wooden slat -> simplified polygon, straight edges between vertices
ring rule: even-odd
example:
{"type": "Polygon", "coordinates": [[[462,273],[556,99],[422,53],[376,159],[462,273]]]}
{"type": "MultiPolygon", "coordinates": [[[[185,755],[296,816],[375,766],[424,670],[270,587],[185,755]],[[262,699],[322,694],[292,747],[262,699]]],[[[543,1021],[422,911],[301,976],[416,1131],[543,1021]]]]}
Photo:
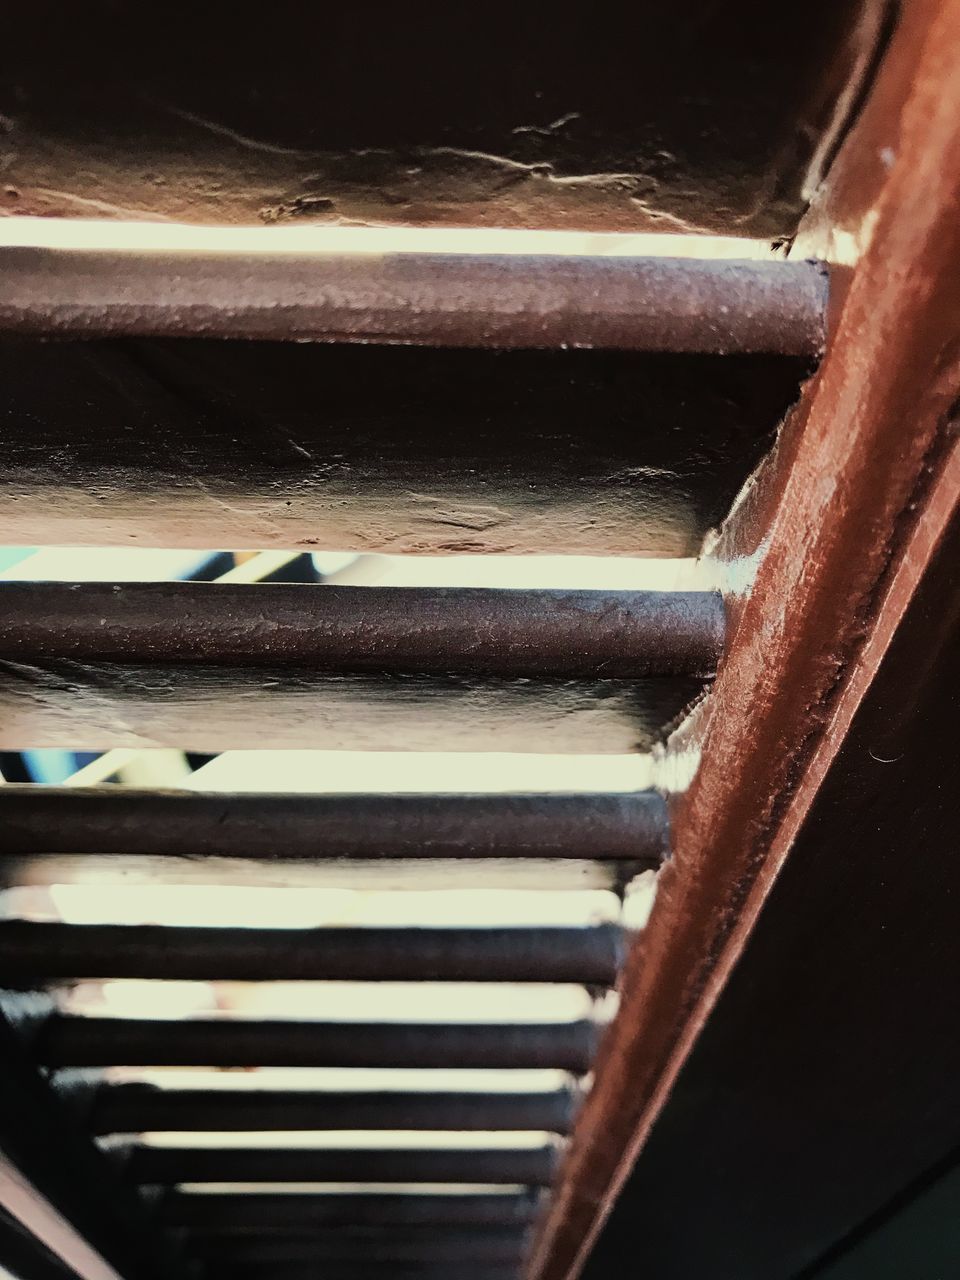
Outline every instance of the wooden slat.
{"type": "Polygon", "coordinates": [[[212,1182],[449,1183],[548,1186],[553,1178],[560,1153],[552,1146],[529,1148],[365,1148],[353,1150],[334,1148],[263,1148],[157,1147],[135,1146],[127,1152],[123,1167],[126,1178],[137,1183],[155,1185],[212,1182]]]}
{"type": "Polygon", "coordinates": [[[169,1191],[163,1196],[158,1210],[160,1221],[171,1227],[196,1229],[223,1234],[312,1229],[368,1228],[389,1225],[402,1228],[431,1229],[439,1225],[458,1226],[481,1226],[528,1225],[540,1208],[540,1197],[534,1193],[409,1193],[397,1194],[366,1192],[362,1193],[196,1193],[169,1191]]]}
{"type": "MultiPolygon", "coordinates": [[[[365,1262],[325,1263],[322,1269],[322,1280],[449,1280],[451,1266],[449,1262],[398,1263],[382,1262],[365,1262]]],[[[222,1270],[208,1263],[207,1274],[221,1280],[229,1280],[238,1275],[249,1280],[319,1280],[317,1268],[310,1263],[266,1264],[253,1264],[246,1266],[241,1262],[232,1262],[222,1270]]],[[[517,1264],[473,1264],[468,1260],[459,1262],[456,1268],[457,1280],[518,1280],[520,1272],[517,1264]]]]}
{"type": "Polygon", "coordinates": [[[463,588],[344,587],[301,584],[240,585],[198,582],[108,584],[0,582],[0,657],[19,662],[66,659],[77,662],[292,666],[334,672],[581,677],[712,676],[723,647],[724,606],[718,592],[513,590],[463,588]]]}
{"type": "Polygon", "coordinates": [[[181,859],[225,858],[276,861],[314,860],[511,858],[620,860],[657,866],[667,848],[666,802],[654,790],[622,794],[584,793],[298,794],[155,791],[125,787],[59,788],[9,783],[0,789],[0,822],[4,831],[0,859],[52,854],[142,856],[181,859]]]}
{"type": "Polygon", "coordinates": [[[345,675],[279,667],[139,666],[59,660],[29,662],[0,660],[0,749],[51,747],[79,750],[164,747],[207,753],[248,747],[371,751],[418,750],[584,753],[619,753],[649,749],[704,689],[704,681],[682,677],[654,677],[638,680],[413,676],[345,675]]]}
{"type": "Polygon", "coordinates": [[[106,1066],[210,1066],[470,1068],[477,1069],[563,1069],[580,1076],[589,1068],[600,1029],[591,1021],[533,1024],[307,1022],[197,1018],[175,1022],[118,1018],[79,1017],[53,1014],[37,1028],[31,1045],[39,1063],[53,1067],[106,1066]]]}
{"type": "Polygon", "coordinates": [[[0,410],[4,425],[4,464],[0,478],[0,538],[4,543],[354,550],[438,554],[484,552],[696,556],[706,532],[722,519],[796,394],[810,362],[787,357],[642,355],[604,352],[506,352],[191,340],[41,343],[12,339],[0,342],[0,410]]]}
{"type": "Polygon", "coordinates": [[[80,978],[130,978],[210,981],[402,981],[553,982],[610,985],[616,976],[623,945],[621,930],[616,925],[458,928],[376,926],[279,929],[134,925],[82,925],[0,920],[0,974],[8,985],[80,978]]]}
{"type": "Polygon", "coordinates": [[[156,1131],[381,1130],[523,1130],[568,1133],[577,1101],[570,1090],[503,1093],[454,1092],[447,1090],[415,1092],[387,1091],[352,1091],[196,1089],[169,1089],[133,1082],[99,1086],[91,1100],[87,1126],[97,1134],[156,1131]]]}
{"type": "Polygon", "coordinates": [[[10,91],[4,104],[18,145],[10,152],[0,204],[3,213],[223,224],[552,228],[592,231],[703,231],[769,237],[791,234],[804,204],[801,185],[844,81],[859,12],[826,0],[812,0],[802,30],[760,0],[732,0],[721,13],[707,0],[693,0],[685,10],[626,11],[614,27],[552,23],[549,5],[493,6],[480,26],[456,6],[379,12],[374,26],[363,12],[317,13],[289,0],[277,0],[269,24],[238,25],[231,35],[230,58],[222,57],[226,4],[144,3],[135,15],[104,0],[90,0],[82,19],[48,0],[12,13],[7,31],[10,91]],[[496,68],[498,91],[491,99],[490,74],[496,68]]]}
{"type": "Polygon", "coordinates": [[[658,258],[398,253],[378,255],[177,253],[0,248],[0,270],[5,286],[0,303],[0,332],[37,336],[156,336],[412,343],[446,347],[599,348],[673,352],[819,354],[823,346],[827,274],[819,264],[658,258]]]}

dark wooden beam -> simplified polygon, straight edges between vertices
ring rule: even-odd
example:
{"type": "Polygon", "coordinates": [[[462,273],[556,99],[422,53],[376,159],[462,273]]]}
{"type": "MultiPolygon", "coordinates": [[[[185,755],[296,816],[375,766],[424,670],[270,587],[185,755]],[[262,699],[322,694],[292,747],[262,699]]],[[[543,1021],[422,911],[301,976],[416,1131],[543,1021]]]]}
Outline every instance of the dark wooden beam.
{"type": "Polygon", "coordinates": [[[134,925],[84,925],[6,919],[0,922],[0,942],[4,981],[11,985],[90,978],[126,978],[210,981],[368,981],[542,982],[613,985],[624,947],[622,932],[617,925],[506,927],[389,927],[247,928],[134,925]]]}
{"type": "Polygon", "coordinates": [[[78,750],[161,747],[214,753],[238,747],[372,751],[407,750],[620,754],[649,749],[704,691],[704,680],[677,676],[630,680],[476,676],[347,674],[277,666],[235,667],[192,664],[158,666],[60,660],[0,661],[0,747],[10,749],[50,747],[78,750]]]}
{"type": "Polygon", "coordinates": [[[553,1180],[559,1156],[558,1148],[546,1146],[527,1148],[364,1148],[352,1150],[336,1148],[270,1148],[133,1146],[126,1151],[122,1168],[128,1180],[141,1184],[158,1185],[211,1182],[297,1182],[501,1184],[547,1187],[553,1180]]]}
{"type": "Polygon", "coordinates": [[[393,1226],[403,1228],[432,1229],[437,1226],[521,1226],[530,1224],[541,1206],[537,1193],[376,1193],[196,1193],[167,1191],[159,1204],[158,1215],[164,1225],[225,1234],[276,1231],[393,1226]]]}
{"type": "Polygon", "coordinates": [[[68,1016],[54,1013],[37,1028],[32,1047],[38,1061],[49,1068],[114,1065],[239,1067],[262,1066],[293,1067],[371,1067],[508,1069],[563,1069],[580,1076],[590,1068],[600,1028],[591,1021],[533,1024],[306,1022],[263,1020],[190,1019],[174,1023],[168,1021],[68,1016]]]}
{"type": "Polygon", "coordinates": [[[822,351],[828,290],[826,270],[814,263],[697,260],[682,258],[592,257],[399,253],[230,254],[0,248],[0,273],[5,281],[0,307],[0,332],[29,336],[88,337],[106,336],[193,337],[404,343],[447,347],[594,348],[727,354],[760,352],[813,357],[822,351]]]}
{"type": "Polygon", "coordinates": [[[301,584],[243,585],[195,582],[117,584],[0,582],[0,657],[16,662],[58,660],[139,665],[151,663],[290,666],[341,673],[368,672],[405,674],[448,673],[472,676],[621,678],[713,675],[723,648],[724,608],[718,591],[540,591],[463,588],[344,587],[301,584]]]}
{"type": "Polygon", "coordinates": [[[659,865],[667,846],[666,802],[654,790],[620,794],[586,793],[291,794],[148,791],[129,787],[63,788],[9,783],[0,789],[0,822],[4,832],[0,860],[58,854],[205,859],[222,858],[272,861],[484,858],[595,859],[659,865]]]}
{"type": "Polygon", "coordinates": [[[91,1098],[87,1126],[97,1134],[161,1131],[384,1130],[457,1130],[461,1131],[528,1130],[564,1134],[570,1131],[577,1099],[571,1090],[490,1093],[425,1090],[421,1092],[369,1091],[190,1089],[165,1088],[134,1082],[100,1085],[91,1098]]]}
{"type": "MultiPolygon", "coordinates": [[[[399,1264],[392,1261],[325,1263],[319,1268],[315,1264],[299,1262],[245,1265],[241,1262],[233,1261],[222,1270],[209,1263],[206,1274],[220,1280],[226,1280],[239,1275],[245,1280],[311,1280],[448,1280],[451,1264],[447,1262],[410,1262],[399,1264]]],[[[496,1264],[471,1263],[468,1259],[457,1264],[456,1273],[459,1280],[518,1280],[519,1268],[518,1263],[496,1264]]]]}
{"type": "MultiPolygon", "coordinates": [[[[0,1012],[0,1209],[31,1238],[81,1280],[169,1280],[182,1273],[182,1267],[152,1228],[142,1203],[120,1182],[108,1158],[94,1146],[73,1115],[26,1056],[24,1043],[13,1022],[29,1021],[34,1013],[30,1002],[7,996],[0,1012]]],[[[13,1262],[13,1255],[3,1255],[2,1263],[13,1262]]],[[[52,1263],[38,1272],[37,1280],[49,1270],[52,1263]]]]}

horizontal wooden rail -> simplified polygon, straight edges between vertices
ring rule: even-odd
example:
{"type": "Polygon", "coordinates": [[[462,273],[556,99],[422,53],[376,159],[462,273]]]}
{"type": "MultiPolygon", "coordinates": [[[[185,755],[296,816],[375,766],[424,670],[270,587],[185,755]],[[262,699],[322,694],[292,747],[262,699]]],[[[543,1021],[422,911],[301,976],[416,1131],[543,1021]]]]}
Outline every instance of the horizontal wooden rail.
{"type": "Polygon", "coordinates": [[[0,541],[12,544],[297,548],[444,554],[482,552],[651,556],[696,556],[707,531],[721,521],[796,395],[810,363],[801,357],[646,355],[626,352],[433,350],[399,347],[227,342],[51,343],[12,339],[0,342],[0,410],[4,423],[4,463],[0,476],[0,541]]]}
{"type": "Polygon", "coordinates": [[[455,1264],[467,1259],[475,1263],[520,1263],[530,1243],[525,1232],[517,1229],[486,1227],[481,1230],[440,1230],[399,1232],[395,1229],[354,1233],[342,1230],[257,1237],[193,1235],[190,1240],[191,1254],[209,1262],[276,1265],[316,1262],[443,1262],[455,1264]]]}
{"type": "Polygon", "coordinates": [[[27,854],[124,855],[199,859],[219,856],[250,860],[528,858],[622,860],[657,865],[667,850],[666,804],[658,792],[557,794],[276,794],[150,791],[124,787],[58,788],[11,783],[0,788],[0,862],[27,854]]]}
{"type": "Polygon", "coordinates": [[[811,263],[644,258],[396,253],[339,255],[330,253],[303,255],[60,250],[11,247],[0,250],[4,288],[0,306],[0,331],[22,334],[93,337],[120,335],[413,343],[444,346],[515,347],[592,347],[675,352],[771,352],[811,356],[822,350],[827,292],[826,269],[811,263]]]}
{"type": "Polygon", "coordinates": [[[98,751],[114,748],[166,747],[208,753],[248,747],[372,751],[414,750],[585,753],[622,753],[649,749],[706,687],[702,679],[684,676],[654,676],[628,680],[606,678],[391,674],[330,672],[284,666],[212,666],[205,664],[132,665],[55,659],[27,661],[0,660],[0,748],[18,750],[43,747],[98,751]]]}
{"type": "Polygon", "coordinates": [[[199,1018],[174,1022],[120,1018],[79,1017],[53,1013],[37,1030],[32,1045],[37,1060],[47,1067],[125,1066],[280,1067],[370,1067],[504,1069],[562,1069],[580,1076],[589,1069],[600,1031],[592,1021],[532,1024],[309,1022],[199,1018]]]}
{"type": "Polygon", "coordinates": [[[383,1130],[522,1130],[569,1133],[577,1101],[571,1090],[489,1093],[438,1091],[408,1092],[202,1089],[168,1089],[140,1083],[101,1085],[93,1097],[88,1126],[98,1134],[156,1131],[383,1130]]]}
{"type": "Polygon", "coordinates": [[[724,607],[719,592],[512,590],[464,588],[345,587],[301,584],[138,583],[134,584],[0,582],[0,657],[28,661],[43,659],[130,663],[189,663],[305,666],[319,670],[380,672],[633,677],[647,675],[711,675],[715,670],[723,644],[724,607]]]}
{"type": "Polygon", "coordinates": [[[9,984],[77,978],[128,978],[215,981],[406,981],[549,982],[609,985],[614,981],[623,953],[623,936],[616,925],[458,928],[350,927],[271,929],[66,924],[0,920],[0,946],[3,980],[9,984]]]}
{"type": "Polygon", "coordinates": [[[202,1194],[172,1191],[164,1195],[157,1212],[161,1222],[171,1227],[196,1229],[223,1234],[327,1228],[365,1228],[389,1225],[404,1227],[525,1225],[533,1221],[539,1209],[539,1195],[531,1193],[444,1193],[440,1194],[338,1193],[214,1193],[202,1194]]]}
{"type": "Polygon", "coordinates": [[[349,1150],[334,1148],[236,1148],[133,1146],[126,1153],[124,1168],[127,1178],[139,1184],[160,1185],[209,1182],[426,1183],[503,1184],[547,1187],[552,1182],[559,1159],[559,1149],[549,1145],[532,1148],[368,1148],[349,1150]]]}

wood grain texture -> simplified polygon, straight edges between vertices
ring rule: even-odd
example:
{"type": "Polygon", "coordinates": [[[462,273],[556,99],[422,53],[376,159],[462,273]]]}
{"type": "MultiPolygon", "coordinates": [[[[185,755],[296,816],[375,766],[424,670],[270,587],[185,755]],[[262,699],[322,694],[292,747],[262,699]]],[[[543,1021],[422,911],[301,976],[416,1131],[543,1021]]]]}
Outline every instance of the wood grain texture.
{"type": "Polygon", "coordinates": [[[556,1169],[559,1150],[551,1145],[529,1148],[394,1148],[390,1147],[343,1150],[336,1148],[244,1148],[131,1146],[123,1166],[126,1178],[134,1183],[165,1186],[198,1182],[260,1182],[482,1184],[538,1187],[550,1185],[556,1169]]]}
{"type": "Polygon", "coordinates": [[[721,9],[701,0],[681,11],[652,6],[558,22],[550,5],[488,5],[481,23],[467,10],[414,3],[400,12],[381,3],[361,12],[306,9],[294,0],[277,0],[268,22],[236,22],[234,7],[226,3],[119,6],[99,0],[77,15],[48,0],[8,14],[0,102],[4,118],[2,212],[78,217],[133,217],[214,223],[324,223],[724,232],[760,236],[791,234],[801,210],[803,177],[848,76],[860,6],[814,0],[801,27],[759,0],[733,0],[721,9]]]}
{"type": "Polygon", "coordinates": [[[459,927],[346,926],[295,928],[267,928],[63,923],[0,919],[0,973],[5,984],[38,986],[49,980],[120,978],[196,981],[247,981],[552,982],[613,986],[624,947],[619,925],[459,927]]]}
{"type": "Polygon", "coordinates": [[[56,344],[9,340],[0,343],[0,418],[6,448],[0,486],[0,538],[11,544],[178,546],[453,554],[476,552],[681,556],[697,554],[705,531],[722,519],[794,399],[810,366],[804,359],[757,356],[657,356],[591,351],[506,352],[172,340],[56,344]]]}
{"type": "Polygon", "coordinates": [[[872,94],[836,162],[835,190],[843,187],[843,169],[850,164],[861,179],[848,186],[845,226],[866,227],[859,261],[839,299],[828,354],[768,465],[746,495],[719,550],[731,559],[764,548],[752,592],[733,613],[731,642],[714,689],[713,713],[694,721],[677,750],[703,753],[695,781],[673,806],[675,858],[661,875],[656,907],[625,969],[619,1021],[600,1049],[596,1087],[584,1107],[571,1154],[530,1274],[541,1280],[557,1280],[577,1274],[744,942],[918,579],[960,491],[951,422],[960,382],[960,229],[956,217],[960,168],[960,4],[912,5],[894,38],[872,94]],[[887,137],[891,153],[870,145],[865,162],[859,143],[887,137]]]}
{"type": "Polygon", "coordinates": [[[614,1275],[626,1246],[640,1271],[656,1280],[681,1280],[707,1270],[719,1280],[794,1280],[841,1276],[939,1277],[936,1233],[920,1228],[886,1247],[882,1238],[821,1271],[816,1261],[960,1144],[957,1081],[960,1076],[960,1034],[953,997],[960,981],[956,928],[958,815],[953,796],[960,689],[960,518],[955,518],[924,578],[829,770],[746,949],[653,1131],[584,1275],[591,1280],[614,1275]]]}
{"type": "Polygon", "coordinates": [[[202,665],[140,666],[60,660],[23,662],[0,660],[0,748],[60,747],[75,750],[164,747],[207,753],[245,747],[366,751],[405,750],[588,753],[620,753],[648,749],[703,691],[705,681],[680,677],[653,677],[635,681],[434,676],[345,675],[269,666],[242,668],[202,665]]]}
{"type": "Polygon", "coordinates": [[[569,1089],[486,1093],[445,1089],[413,1091],[391,1090],[227,1089],[212,1087],[204,1089],[161,1088],[140,1081],[98,1086],[92,1099],[87,1122],[92,1132],[102,1134],[172,1131],[224,1131],[365,1130],[538,1131],[561,1134],[569,1132],[575,1108],[575,1095],[569,1089]]]}
{"type": "Polygon", "coordinates": [[[321,671],[415,675],[431,673],[512,677],[570,677],[713,676],[723,647],[724,611],[719,591],[631,591],[337,586],[312,584],[0,582],[0,656],[16,660],[53,659],[131,664],[194,663],[285,666],[321,671]]]}
{"type": "Polygon", "coordinates": [[[0,247],[0,273],[4,280],[0,317],[1,332],[40,337],[149,336],[404,344],[495,349],[589,349],[730,354],[760,352],[815,357],[822,353],[828,292],[828,270],[818,263],[630,256],[524,254],[386,253],[187,253],[0,247]]]}
{"type": "Polygon", "coordinates": [[[176,1023],[147,1019],[63,1015],[55,1013],[44,1020],[31,1037],[31,1051],[36,1061],[47,1068],[107,1066],[242,1067],[293,1067],[471,1069],[558,1069],[580,1076],[587,1072],[601,1032],[597,1023],[586,1019],[560,1023],[387,1023],[193,1018],[176,1023]]]}

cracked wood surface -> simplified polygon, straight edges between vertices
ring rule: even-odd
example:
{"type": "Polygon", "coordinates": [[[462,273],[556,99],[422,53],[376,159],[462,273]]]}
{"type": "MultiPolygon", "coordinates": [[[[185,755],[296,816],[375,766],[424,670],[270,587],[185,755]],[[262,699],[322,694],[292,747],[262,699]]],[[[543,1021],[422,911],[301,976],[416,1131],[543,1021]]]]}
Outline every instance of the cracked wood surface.
{"type": "Polygon", "coordinates": [[[648,5],[557,17],[551,5],[486,5],[480,18],[470,7],[413,5],[331,9],[277,0],[265,21],[245,22],[231,4],[122,6],[98,0],[72,12],[48,0],[4,13],[4,55],[0,75],[0,209],[4,213],[250,224],[301,223],[481,226],[606,231],[705,231],[764,237],[792,234],[802,208],[804,180],[853,65],[860,4],[811,0],[802,23],[760,0],[694,0],[681,8],[648,5]]]}
{"type": "Polygon", "coordinates": [[[9,543],[284,548],[448,554],[476,552],[685,556],[697,554],[706,531],[720,521],[766,447],[810,366],[798,357],[659,355],[588,351],[483,351],[166,339],[42,344],[13,339],[0,344],[0,413],[6,453],[0,483],[0,539],[9,543]]]}

